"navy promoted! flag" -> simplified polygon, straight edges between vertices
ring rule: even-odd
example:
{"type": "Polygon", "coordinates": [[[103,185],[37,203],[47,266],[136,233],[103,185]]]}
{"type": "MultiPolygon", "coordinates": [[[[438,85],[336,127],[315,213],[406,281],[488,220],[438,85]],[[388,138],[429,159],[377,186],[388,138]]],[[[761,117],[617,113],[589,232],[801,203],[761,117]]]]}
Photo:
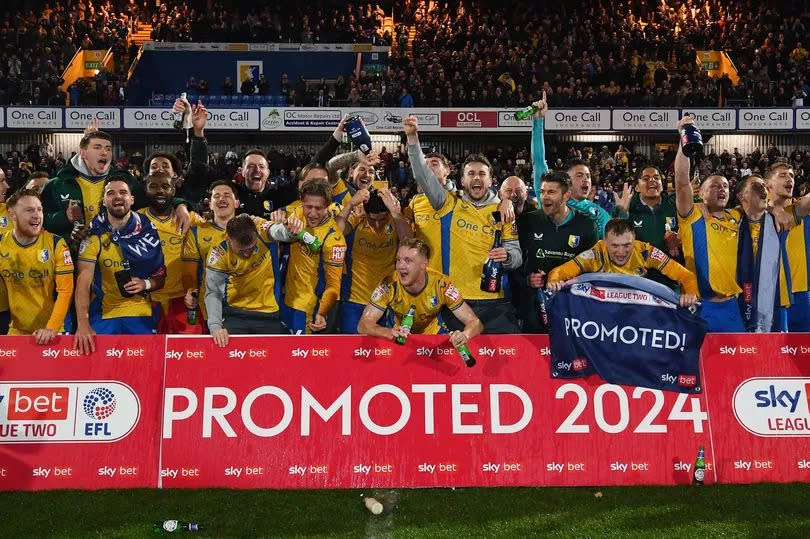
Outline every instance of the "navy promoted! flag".
{"type": "Polygon", "coordinates": [[[596,374],[610,383],[689,393],[701,393],[699,370],[699,353],[707,329],[705,322],[689,310],[678,307],[678,296],[668,288],[645,278],[605,273],[593,273],[580,276],[569,286],[553,296],[549,303],[550,320],[551,376],[558,378],[578,378],[596,374]]]}

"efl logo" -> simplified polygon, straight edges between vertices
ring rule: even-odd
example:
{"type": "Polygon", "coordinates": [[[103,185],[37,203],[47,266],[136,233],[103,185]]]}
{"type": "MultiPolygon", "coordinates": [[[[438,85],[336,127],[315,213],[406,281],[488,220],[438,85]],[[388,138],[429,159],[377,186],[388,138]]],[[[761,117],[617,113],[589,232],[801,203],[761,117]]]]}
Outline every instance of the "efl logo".
{"type": "Polygon", "coordinates": [[[140,405],[138,397],[130,387],[122,382],[108,381],[50,381],[46,382],[19,381],[0,383],[0,444],[12,443],[111,442],[122,439],[135,429],[140,416],[140,405]]]}
{"type": "Polygon", "coordinates": [[[48,387],[24,388],[12,387],[9,392],[8,413],[7,418],[11,421],[15,420],[56,421],[66,419],[68,414],[68,404],[69,389],[64,387],[48,387]]]}
{"type": "Polygon", "coordinates": [[[806,437],[810,436],[810,378],[787,377],[783,378],[752,378],[744,381],[736,388],[733,399],[735,417],[742,427],[757,436],[806,437]]]}

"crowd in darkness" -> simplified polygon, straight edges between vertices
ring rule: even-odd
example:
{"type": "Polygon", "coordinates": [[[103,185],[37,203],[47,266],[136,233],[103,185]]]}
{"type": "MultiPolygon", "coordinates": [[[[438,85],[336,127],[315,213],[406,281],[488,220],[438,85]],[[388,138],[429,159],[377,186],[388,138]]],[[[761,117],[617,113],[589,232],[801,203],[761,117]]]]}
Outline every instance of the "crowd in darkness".
{"type": "Polygon", "coordinates": [[[101,70],[95,78],[82,80],[67,92],[71,97],[71,104],[91,105],[123,103],[125,98],[124,88],[130,61],[137,53],[137,47],[131,48],[127,42],[128,34],[144,16],[143,8],[134,3],[91,0],[61,0],[57,2],[40,2],[36,9],[31,9],[31,3],[11,1],[3,3],[5,12],[0,23],[0,104],[35,105],[65,105],[67,96],[60,88],[63,82],[62,75],[78,49],[95,50],[112,50],[115,58],[115,69],[101,70]]]}
{"type": "Polygon", "coordinates": [[[406,88],[416,106],[515,106],[533,102],[545,89],[551,107],[570,106],[715,106],[726,102],[761,106],[801,104],[808,91],[809,55],[803,40],[810,20],[806,2],[782,3],[698,1],[640,2],[616,3],[603,0],[591,0],[572,4],[563,2],[546,4],[518,3],[505,10],[501,2],[435,3],[430,13],[416,12],[413,23],[417,31],[410,58],[402,48],[382,84],[395,88],[391,95],[398,98],[400,88],[406,88]],[[733,86],[729,78],[710,78],[695,62],[697,50],[728,50],[740,76],[740,85],[733,86]]]}
{"type": "MultiPolygon", "coordinates": [[[[396,8],[391,4],[339,4],[327,0],[301,5],[214,4],[209,10],[203,1],[153,3],[105,0],[67,0],[59,2],[43,2],[33,11],[29,2],[8,2],[0,27],[0,104],[59,104],[110,105],[125,103],[126,72],[138,50],[126,40],[139,22],[153,24],[153,39],[162,41],[271,42],[329,43],[350,42],[395,45],[387,70],[381,74],[344,74],[335,82],[323,83],[323,99],[307,84],[310,100],[300,92],[285,92],[290,106],[345,103],[396,106],[520,106],[539,98],[545,90],[551,107],[578,106],[802,106],[810,88],[810,58],[805,37],[810,20],[807,1],[773,4],[750,0],[728,3],[706,0],[613,3],[601,0],[543,5],[519,1],[504,9],[501,1],[434,2],[428,12],[425,3],[412,1],[396,8]],[[62,73],[78,49],[113,49],[116,69],[77,82],[66,94],[60,89],[62,73]],[[739,85],[727,77],[710,78],[695,61],[697,50],[726,50],[737,68],[739,85]],[[397,26],[393,36],[382,30],[383,17],[393,9],[397,26]],[[408,51],[408,29],[417,30],[410,55],[408,51]]],[[[297,79],[288,81],[292,91],[297,79]]]]}
{"type": "Polygon", "coordinates": [[[333,43],[369,43],[381,45],[391,44],[391,36],[381,32],[384,12],[378,5],[354,3],[345,4],[321,0],[303,5],[292,3],[259,5],[255,3],[245,4],[241,7],[235,7],[233,2],[217,2],[209,9],[204,2],[173,2],[163,3],[160,8],[151,18],[152,38],[157,41],[184,42],[333,43]]]}

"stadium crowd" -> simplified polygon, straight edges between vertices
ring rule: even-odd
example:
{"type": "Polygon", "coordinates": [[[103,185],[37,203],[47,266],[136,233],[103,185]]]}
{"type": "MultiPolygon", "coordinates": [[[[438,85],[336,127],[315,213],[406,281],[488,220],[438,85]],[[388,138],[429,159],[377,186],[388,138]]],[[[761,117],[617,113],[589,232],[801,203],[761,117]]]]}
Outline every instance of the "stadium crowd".
{"type": "Polygon", "coordinates": [[[694,169],[679,147],[671,166],[674,181],[667,184],[667,164],[644,163],[621,146],[615,151],[571,150],[548,167],[544,136],[546,102],[538,101],[532,132],[529,182],[515,175],[496,181],[494,160],[513,156],[464,155],[454,182],[448,158],[440,153],[422,154],[416,118],[403,120],[407,154],[417,193],[412,197],[378,173],[385,169],[383,153],[336,153],[344,137],[343,122],[291,181],[275,181],[265,153],[254,149],[241,156],[241,179],[224,176],[210,161],[205,134],[206,108],[178,102],[176,106],[190,116],[193,127],[187,171],[173,153],[158,152],[145,158],[139,178],[116,166],[110,134],[88,128],[77,152],[51,178],[32,181],[6,198],[6,176],[0,182],[5,202],[0,220],[0,267],[10,334],[34,334],[38,342],[48,342],[60,331],[72,332],[80,350],[93,348],[93,334],[210,333],[221,346],[237,333],[361,333],[394,339],[413,332],[447,332],[456,347],[479,333],[544,332],[544,293],[582,272],[605,271],[649,277],[677,290],[684,308],[702,299],[701,314],[711,331],[806,331],[810,322],[806,230],[810,229],[810,195],[797,198],[797,172],[806,166],[800,151],[781,161],[776,147],[744,160],[728,152],[696,161],[710,170],[693,183],[694,169]],[[613,186],[605,173],[602,189],[594,188],[596,169],[609,169],[633,181],[613,186]],[[733,192],[729,185],[738,162],[741,167],[733,192]],[[773,291],[769,311],[762,297],[773,291]],[[494,265],[495,277],[484,278],[494,265]]]}
{"type": "MultiPolygon", "coordinates": [[[[0,104],[50,104],[109,105],[126,103],[126,73],[139,49],[126,39],[139,23],[151,23],[154,41],[299,42],[303,43],[362,42],[384,45],[397,44],[386,70],[380,74],[345,73],[325,86],[323,105],[343,103],[394,106],[521,106],[540,98],[541,91],[546,90],[551,107],[656,106],[802,106],[810,88],[810,55],[804,38],[809,22],[806,2],[773,5],[753,2],[685,1],[638,2],[615,5],[602,0],[544,5],[518,1],[505,13],[501,4],[493,1],[429,3],[412,1],[394,10],[398,18],[394,37],[382,30],[383,15],[395,8],[389,3],[376,4],[320,2],[303,6],[284,5],[264,6],[172,1],[159,3],[70,0],[55,3],[41,2],[38,12],[12,3],[0,27],[0,42],[4,60],[0,66],[0,104]],[[62,73],[78,49],[113,49],[116,68],[79,81],[65,92],[60,89],[62,73]],[[738,85],[727,76],[712,79],[695,61],[697,50],[726,50],[737,67],[738,85]],[[417,31],[408,54],[408,28],[417,31]]],[[[288,102],[288,106],[317,106],[317,91],[309,80],[288,102]]],[[[228,94],[228,83],[196,81],[192,86],[201,92],[228,94]]],[[[284,81],[266,81],[267,91],[284,93],[284,81]]]]}

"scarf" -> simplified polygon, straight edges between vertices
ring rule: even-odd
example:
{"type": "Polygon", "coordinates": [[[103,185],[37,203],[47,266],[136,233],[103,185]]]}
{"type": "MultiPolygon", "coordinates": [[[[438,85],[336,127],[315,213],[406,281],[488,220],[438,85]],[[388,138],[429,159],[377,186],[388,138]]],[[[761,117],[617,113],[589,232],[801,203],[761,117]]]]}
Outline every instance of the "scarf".
{"type": "Polygon", "coordinates": [[[147,279],[164,266],[164,258],[160,241],[157,232],[149,219],[139,213],[131,212],[130,217],[126,224],[120,229],[113,229],[109,222],[106,209],[103,209],[91,222],[91,233],[95,235],[109,234],[111,242],[119,246],[124,260],[128,262],[133,276],[143,279],[147,279]]]}
{"type": "Polygon", "coordinates": [[[753,253],[754,239],[751,234],[749,218],[744,214],[739,226],[737,281],[743,293],[737,297],[743,321],[748,332],[770,332],[773,324],[775,308],[779,305],[778,298],[780,287],[780,263],[786,235],[777,233],[773,217],[767,212],[762,221],[757,240],[759,246],[756,258],[753,253]]]}

